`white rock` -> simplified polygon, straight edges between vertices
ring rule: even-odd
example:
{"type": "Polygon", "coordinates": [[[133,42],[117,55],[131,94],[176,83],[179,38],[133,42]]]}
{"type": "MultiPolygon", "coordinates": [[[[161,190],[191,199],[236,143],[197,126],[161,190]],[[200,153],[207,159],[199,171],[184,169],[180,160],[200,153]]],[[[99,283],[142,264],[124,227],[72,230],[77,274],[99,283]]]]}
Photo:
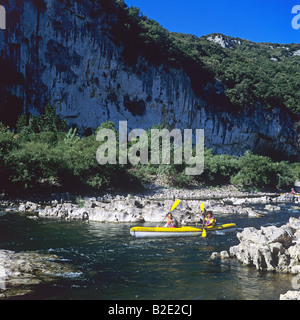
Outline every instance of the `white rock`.
{"type": "Polygon", "coordinates": [[[296,266],[291,267],[291,273],[294,274],[299,274],[300,272],[300,264],[298,265],[294,265],[296,266]]]}
{"type": "Polygon", "coordinates": [[[281,294],[280,296],[280,300],[300,300],[300,291],[289,291],[285,294],[281,294]]]}
{"type": "Polygon", "coordinates": [[[213,252],[210,257],[211,260],[215,260],[220,258],[220,254],[217,252],[213,252]]]}
{"type": "Polygon", "coordinates": [[[220,254],[220,258],[223,259],[229,259],[229,253],[226,251],[221,251],[220,254]]]}
{"type": "Polygon", "coordinates": [[[264,209],[270,211],[279,211],[282,209],[278,206],[274,206],[269,204],[267,205],[266,205],[264,209]]]}

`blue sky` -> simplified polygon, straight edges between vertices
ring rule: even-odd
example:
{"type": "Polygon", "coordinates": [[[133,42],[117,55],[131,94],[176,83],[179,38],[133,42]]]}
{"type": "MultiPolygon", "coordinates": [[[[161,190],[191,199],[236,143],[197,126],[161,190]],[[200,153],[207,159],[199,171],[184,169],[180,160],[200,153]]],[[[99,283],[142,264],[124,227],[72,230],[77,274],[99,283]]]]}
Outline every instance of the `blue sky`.
{"type": "Polygon", "coordinates": [[[296,15],[292,13],[292,8],[296,5],[300,5],[300,0],[199,0],[125,0],[125,3],[129,6],[139,7],[146,16],[155,20],[170,31],[194,34],[198,36],[206,35],[214,32],[257,42],[290,43],[300,43],[300,29],[296,30],[292,28],[292,20],[296,15]]]}

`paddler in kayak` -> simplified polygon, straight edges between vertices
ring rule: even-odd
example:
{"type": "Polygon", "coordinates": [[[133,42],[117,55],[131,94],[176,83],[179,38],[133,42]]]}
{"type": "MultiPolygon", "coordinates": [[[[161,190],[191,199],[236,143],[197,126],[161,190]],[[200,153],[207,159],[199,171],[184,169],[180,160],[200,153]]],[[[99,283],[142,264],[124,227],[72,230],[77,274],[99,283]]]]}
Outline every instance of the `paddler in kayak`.
{"type": "Polygon", "coordinates": [[[213,215],[212,211],[208,211],[206,212],[207,216],[206,218],[205,215],[205,210],[203,213],[203,223],[205,226],[206,227],[213,227],[216,223],[216,219],[213,215]]]}
{"type": "Polygon", "coordinates": [[[163,219],[167,219],[167,223],[163,226],[166,228],[176,228],[178,227],[178,223],[176,219],[173,217],[172,213],[170,213],[163,219]]]}

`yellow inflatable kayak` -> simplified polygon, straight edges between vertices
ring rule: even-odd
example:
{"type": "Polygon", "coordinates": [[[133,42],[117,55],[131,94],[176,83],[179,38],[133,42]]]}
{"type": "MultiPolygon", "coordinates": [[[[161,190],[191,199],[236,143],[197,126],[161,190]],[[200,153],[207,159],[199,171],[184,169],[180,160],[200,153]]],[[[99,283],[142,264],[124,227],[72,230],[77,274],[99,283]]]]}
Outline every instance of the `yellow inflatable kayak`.
{"type": "MultiPolygon", "coordinates": [[[[135,227],[131,228],[130,233],[133,237],[138,238],[164,237],[177,237],[198,236],[202,236],[203,228],[199,228],[187,226],[183,226],[185,227],[175,228],[153,227],[135,227]]],[[[210,227],[204,228],[208,232],[218,231],[227,232],[236,232],[236,226],[233,222],[229,224],[215,225],[214,227],[210,227]]]]}

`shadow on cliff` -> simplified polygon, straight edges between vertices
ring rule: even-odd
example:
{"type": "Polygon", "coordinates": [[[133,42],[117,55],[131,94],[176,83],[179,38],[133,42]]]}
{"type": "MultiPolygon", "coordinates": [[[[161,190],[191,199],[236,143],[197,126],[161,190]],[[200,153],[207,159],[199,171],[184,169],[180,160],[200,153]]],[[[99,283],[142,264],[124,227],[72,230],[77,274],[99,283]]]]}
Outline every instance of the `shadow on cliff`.
{"type": "Polygon", "coordinates": [[[0,57],[0,95],[1,97],[0,102],[0,106],[1,116],[0,121],[7,125],[11,126],[15,125],[19,116],[23,111],[23,99],[17,96],[18,87],[21,87],[24,83],[24,76],[17,71],[12,61],[0,57]]]}

